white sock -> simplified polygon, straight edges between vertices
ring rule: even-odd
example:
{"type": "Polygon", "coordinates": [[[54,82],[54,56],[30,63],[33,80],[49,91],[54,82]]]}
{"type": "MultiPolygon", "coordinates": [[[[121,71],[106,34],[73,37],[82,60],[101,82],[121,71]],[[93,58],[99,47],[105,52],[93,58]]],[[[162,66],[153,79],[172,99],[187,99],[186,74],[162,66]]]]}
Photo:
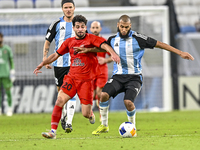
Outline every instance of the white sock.
{"type": "Polygon", "coordinates": [[[55,129],[51,129],[51,132],[52,130],[54,134],[55,133],[56,135],[56,130],[55,129]]]}
{"type": "Polygon", "coordinates": [[[132,110],[134,111],[128,111],[127,109],[127,113],[128,121],[134,124],[136,129],[136,120],[135,122],[136,114],[136,109],[132,110]]]}
{"type": "Polygon", "coordinates": [[[100,105],[100,111],[102,123],[101,124],[107,127],[108,125],[108,110],[109,106],[105,107],[101,107],[100,105]]]}
{"type": "Polygon", "coordinates": [[[108,125],[108,112],[109,108],[108,101],[106,102],[100,102],[99,106],[100,110],[101,117],[102,123],[101,124],[107,127],[108,125]]]}
{"type": "Polygon", "coordinates": [[[63,119],[67,112],[67,103],[63,106],[61,119],[63,119]]]}
{"type": "Polygon", "coordinates": [[[67,103],[67,119],[66,123],[68,124],[72,124],[73,117],[75,112],[76,104],[76,100],[71,99],[71,101],[70,99],[67,103]]]}

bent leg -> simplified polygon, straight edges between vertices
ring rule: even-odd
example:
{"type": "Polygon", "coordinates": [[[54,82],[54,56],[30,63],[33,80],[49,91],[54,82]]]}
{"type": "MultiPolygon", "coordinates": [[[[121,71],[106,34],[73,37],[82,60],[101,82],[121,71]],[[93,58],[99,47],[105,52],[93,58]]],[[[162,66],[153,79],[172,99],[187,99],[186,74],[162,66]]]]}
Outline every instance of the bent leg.
{"type": "Polygon", "coordinates": [[[71,99],[71,97],[65,93],[61,90],[60,90],[58,94],[58,95],[55,106],[54,107],[52,114],[51,121],[51,130],[52,128],[55,132],[56,131],[61,117],[62,111],[62,109],[65,103],[70,99],[71,99]]]}
{"type": "Polygon", "coordinates": [[[92,105],[90,104],[86,105],[84,104],[80,105],[82,106],[82,115],[86,118],[90,118],[92,114],[92,105]]]}

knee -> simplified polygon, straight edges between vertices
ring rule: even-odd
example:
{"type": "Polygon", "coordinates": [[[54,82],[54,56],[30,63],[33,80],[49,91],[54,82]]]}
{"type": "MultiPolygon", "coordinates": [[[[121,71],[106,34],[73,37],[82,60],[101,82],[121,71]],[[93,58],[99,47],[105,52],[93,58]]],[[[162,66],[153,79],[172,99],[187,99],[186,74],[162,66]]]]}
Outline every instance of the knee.
{"type": "Polygon", "coordinates": [[[135,108],[135,106],[133,102],[129,100],[124,100],[124,104],[125,104],[127,110],[130,111],[134,110],[135,108]]]}
{"type": "Polygon", "coordinates": [[[104,92],[101,92],[100,96],[100,100],[101,102],[105,102],[109,100],[109,96],[108,93],[104,92]]]}
{"type": "Polygon", "coordinates": [[[90,113],[91,112],[82,112],[82,114],[85,118],[89,118],[91,116],[90,113]]]}
{"type": "Polygon", "coordinates": [[[55,105],[62,107],[63,107],[65,103],[64,104],[64,99],[61,97],[59,95],[56,101],[55,105]]]}

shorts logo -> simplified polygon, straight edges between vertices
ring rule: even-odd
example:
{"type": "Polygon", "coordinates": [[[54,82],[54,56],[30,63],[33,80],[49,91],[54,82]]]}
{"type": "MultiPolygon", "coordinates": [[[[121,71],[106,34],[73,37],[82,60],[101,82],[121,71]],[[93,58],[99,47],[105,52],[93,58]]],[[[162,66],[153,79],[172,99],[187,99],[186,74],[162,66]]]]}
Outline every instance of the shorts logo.
{"type": "Polygon", "coordinates": [[[58,80],[55,76],[55,84],[58,85],[58,80]]]}
{"type": "Polygon", "coordinates": [[[75,58],[72,64],[72,66],[84,66],[84,63],[81,63],[81,59],[77,58],[75,58]]]}
{"type": "Polygon", "coordinates": [[[137,91],[138,94],[139,89],[137,88],[134,89],[137,91]]]}
{"type": "Polygon", "coordinates": [[[109,79],[111,80],[107,81],[107,83],[112,83],[113,79],[109,79]]]}

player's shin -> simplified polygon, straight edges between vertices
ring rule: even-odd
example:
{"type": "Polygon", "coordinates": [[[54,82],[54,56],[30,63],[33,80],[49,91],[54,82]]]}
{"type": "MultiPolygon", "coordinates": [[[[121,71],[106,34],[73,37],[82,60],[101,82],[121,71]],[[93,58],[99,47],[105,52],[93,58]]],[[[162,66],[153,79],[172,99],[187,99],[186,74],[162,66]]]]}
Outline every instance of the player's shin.
{"type": "Polygon", "coordinates": [[[55,105],[52,113],[51,120],[51,131],[52,129],[55,133],[58,127],[59,122],[61,117],[62,111],[62,107],[55,105]]]}
{"type": "Polygon", "coordinates": [[[76,105],[76,100],[75,96],[70,100],[68,101],[67,106],[67,122],[65,123],[70,124],[72,125],[72,122],[75,111],[76,105]]]}
{"type": "Polygon", "coordinates": [[[107,102],[100,102],[99,106],[100,110],[100,112],[102,123],[101,124],[107,127],[108,125],[108,117],[109,105],[109,101],[105,101],[107,102]]]}
{"type": "Polygon", "coordinates": [[[136,129],[136,120],[135,122],[136,114],[136,109],[135,109],[131,111],[128,111],[127,109],[127,113],[128,121],[134,124],[136,129]]]}

